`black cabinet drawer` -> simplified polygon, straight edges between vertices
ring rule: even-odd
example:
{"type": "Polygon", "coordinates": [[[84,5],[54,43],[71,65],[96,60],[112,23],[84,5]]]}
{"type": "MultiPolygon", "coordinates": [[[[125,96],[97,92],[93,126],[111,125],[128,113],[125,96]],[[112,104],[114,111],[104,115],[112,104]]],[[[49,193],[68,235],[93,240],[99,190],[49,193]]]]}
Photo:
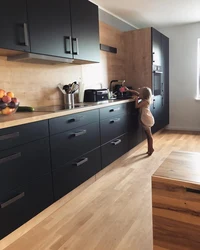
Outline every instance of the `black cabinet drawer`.
{"type": "Polygon", "coordinates": [[[100,146],[100,140],[99,123],[94,123],[62,133],[50,137],[51,145],[52,168],[57,168],[78,157],[79,156],[84,154],[100,146]]]}
{"type": "Polygon", "coordinates": [[[128,128],[128,116],[125,112],[125,114],[119,114],[111,118],[107,118],[104,120],[100,121],[101,137],[101,144],[103,144],[127,132],[128,128]]]}
{"type": "Polygon", "coordinates": [[[50,132],[50,134],[54,134],[67,131],[71,129],[72,129],[97,121],[99,121],[99,110],[91,110],[93,111],[84,112],[76,114],[70,115],[52,119],[49,120],[50,132]]]}
{"type": "Polygon", "coordinates": [[[50,174],[44,176],[36,181],[20,187],[16,189],[11,192],[0,195],[0,220],[1,224],[0,231],[0,238],[2,238],[26,222],[47,207],[52,204],[53,200],[52,182],[52,178],[50,174]]]}
{"type": "Polygon", "coordinates": [[[109,142],[103,146],[101,147],[102,155],[102,167],[104,168],[120,157],[128,151],[128,137],[126,133],[125,135],[124,135],[113,140],[109,142]]]}
{"type": "Polygon", "coordinates": [[[97,149],[87,154],[82,156],[71,162],[67,164],[63,167],[58,169],[53,172],[53,176],[54,194],[56,200],[60,198],[69,192],[101,170],[101,157],[100,148],[97,149]]]}
{"type": "Polygon", "coordinates": [[[101,108],[100,111],[100,120],[111,117],[115,116],[122,113],[126,113],[128,112],[127,103],[123,104],[121,104],[110,106],[105,108],[101,108]]]}
{"type": "Polygon", "coordinates": [[[26,183],[51,171],[50,160],[49,138],[45,138],[40,140],[36,141],[20,146],[7,150],[0,152],[0,194],[7,192],[14,189],[19,186],[23,185],[26,183]]]}
{"type": "Polygon", "coordinates": [[[0,150],[2,150],[14,147],[32,141],[46,137],[48,137],[49,134],[48,129],[48,120],[44,120],[46,121],[37,122],[24,125],[17,126],[0,130],[0,150]]]}

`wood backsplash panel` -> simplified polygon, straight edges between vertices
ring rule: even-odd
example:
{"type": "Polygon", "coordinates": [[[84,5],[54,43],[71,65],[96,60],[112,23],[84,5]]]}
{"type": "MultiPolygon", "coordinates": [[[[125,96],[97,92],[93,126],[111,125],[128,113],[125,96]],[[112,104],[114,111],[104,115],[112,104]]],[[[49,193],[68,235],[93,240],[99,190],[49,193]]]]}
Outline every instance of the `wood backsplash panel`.
{"type": "Polygon", "coordinates": [[[84,89],[89,88],[100,88],[101,85],[106,88],[109,86],[109,82],[113,79],[125,79],[124,52],[124,43],[122,35],[123,33],[112,27],[100,21],[100,43],[115,47],[117,48],[118,52],[117,54],[110,53],[101,51],[101,60],[99,64],[77,65],[53,65],[55,66],[13,62],[6,61],[6,57],[0,57],[0,88],[1,88],[7,91],[13,91],[20,100],[21,105],[28,105],[36,107],[39,106],[58,105],[63,103],[63,97],[57,88],[58,83],[66,84],[74,81],[78,81],[81,79],[84,85],[84,89]]]}
{"type": "Polygon", "coordinates": [[[101,82],[104,85],[102,86],[106,88],[108,87],[111,80],[116,79],[125,79],[124,50],[124,46],[123,33],[116,29],[102,22],[100,22],[100,43],[103,44],[117,48],[117,54],[113,54],[108,52],[103,51],[99,52],[101,53],[101,60],[99,64],[85,65],[82,66],[82,78],[85,85],[85,87],[90,87],[95,85],[95,86],[99,87],[101,82]]]}

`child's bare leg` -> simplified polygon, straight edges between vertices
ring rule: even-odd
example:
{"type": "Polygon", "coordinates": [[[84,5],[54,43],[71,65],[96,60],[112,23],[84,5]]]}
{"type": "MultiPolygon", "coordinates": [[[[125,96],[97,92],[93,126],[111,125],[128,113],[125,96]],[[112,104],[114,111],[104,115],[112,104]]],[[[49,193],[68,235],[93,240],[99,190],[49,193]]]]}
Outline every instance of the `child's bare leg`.
{"type": "Polygon", "coordinates": [[[147,154],[149,154],[150,150],[150,146],[148,132],[147,134],[146,130],[144,130],[147,138],[147,143],[148,149],[147,154]]]}
{"type": "Polygon", "coordinates": [[[147,134],[148,146],[148,155],[150,155],[154,152],[153,143],[153,137],[151,132],[151,128],[147,129],[149,130],[145,130],[146,136],[147,134]]]}

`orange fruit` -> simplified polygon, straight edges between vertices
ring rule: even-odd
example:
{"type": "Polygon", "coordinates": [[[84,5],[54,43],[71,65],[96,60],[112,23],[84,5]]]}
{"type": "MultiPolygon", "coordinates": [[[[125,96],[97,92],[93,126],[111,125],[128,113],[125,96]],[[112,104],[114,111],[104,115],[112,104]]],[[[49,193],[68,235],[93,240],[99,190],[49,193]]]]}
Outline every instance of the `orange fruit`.
{"type": "Polygon", "coordinates": [[[10,109],[11,108],[7,107],[6,108],[2,110],[2,114],[6,115],[9,114],[10,114],[10,109]]]}
{"type": "Polygon", "coordinates": [[[0,98],[1,98],[6,95],[6,92],[2,89],[0,89],[0,98]]]}
{"type": "Polygon", "coordinates": [[[14,93],[12,92],[7,92],[7,96],[11,97],[9,98],[14,98],[14,93]]]}

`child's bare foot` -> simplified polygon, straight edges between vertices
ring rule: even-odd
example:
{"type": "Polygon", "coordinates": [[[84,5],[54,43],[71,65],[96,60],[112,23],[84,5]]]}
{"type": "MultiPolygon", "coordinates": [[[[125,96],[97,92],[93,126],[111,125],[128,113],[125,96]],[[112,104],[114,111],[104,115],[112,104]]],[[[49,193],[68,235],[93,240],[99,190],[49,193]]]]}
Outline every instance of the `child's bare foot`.
{"type": "Polygon", "coordinates": [[[151,149],[148,153],[149,157],[150,156],[153,154],[154,150],[155,149],[151,149]]]}

